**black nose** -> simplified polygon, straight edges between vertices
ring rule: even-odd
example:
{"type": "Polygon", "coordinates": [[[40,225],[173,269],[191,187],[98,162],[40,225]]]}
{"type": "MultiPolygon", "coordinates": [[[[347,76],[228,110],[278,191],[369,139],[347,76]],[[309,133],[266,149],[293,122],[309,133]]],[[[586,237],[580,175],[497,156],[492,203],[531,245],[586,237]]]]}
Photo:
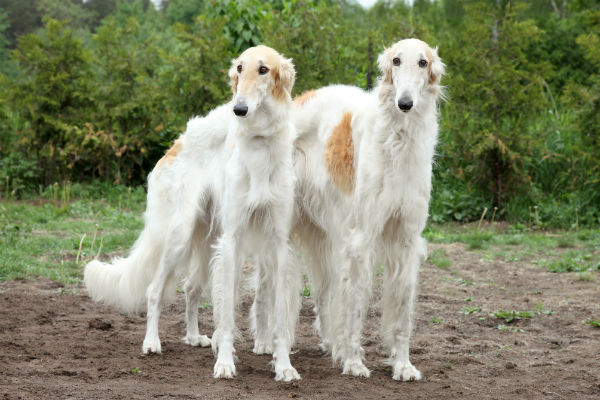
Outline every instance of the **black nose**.
{"type": "Polygon", "coordinates": [[[413,102],[411,99],[405,98],[401,98],[398,102],[398,106],[402,111],[407,112],[413,107],[413,102]]]}
{"type": "Polygon", "coordinates": [[[235,105],[233,109],[234,114],[237,116],[246,116],[248,111],[248,106],[243,104],[241,105],[235,105]]]}

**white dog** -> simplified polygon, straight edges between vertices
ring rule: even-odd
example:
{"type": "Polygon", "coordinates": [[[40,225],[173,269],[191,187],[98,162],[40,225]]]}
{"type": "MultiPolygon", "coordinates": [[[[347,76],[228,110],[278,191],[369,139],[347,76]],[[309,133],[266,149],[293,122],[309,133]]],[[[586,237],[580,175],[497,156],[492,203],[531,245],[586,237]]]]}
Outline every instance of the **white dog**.
{"type": "Polygon", "coordinates": [[[426,256],[426,242],[420,237],[427,220],[431,186],[432,164],[438,129],[437,119],[441,77],[445,68],[436,51],[420,40],[409,39],[398,42],[378,57],[378,64],[382,75],[375,90],[369,93],[349,86],[331,86],[304,94],[295,101],[294,120],[298,135],[296,142],[295,167],[297,178],[297,199],[299,218],[295,230],[299,240],[308,254],[318,315],[317,322],[325,349],[331,349],[334,360],[343,364],[343,373],[368,377],[370,372],[363,363],[360,343],[362,326],[371,292],[373,271],[377,261],[385,265],[382,312],[382,335],[390,356],[388,362],[393,368],[393,378],[397,380],[419,380],[422,374],[409,361],[409,341],[419,265],[426,256]]]}
{"type": "Polygon", "coordinates": [[[245,256],[253,251],[259,255],[259,289],[266,290],[274,286],[263,309],[274,312],[271,318],[260,312],[255,314],[268,321],[257,324],[255,348],[256,353],[270,352],[273,342],[276,379],[291,380],[300,378],[289,359],[298,305],[297,294],[287,289],[287,266],[288,240],[293,206],[294,186],[292,155],[294,131],[289,118],[290,96],[295,76],[293,64],[269,47],[260,46],[246,50],[233,64],[229,72],[234,96],[231,102],[215,109],[205,117],[191,119],[184,134],[158,163],[149,177],[145,227],[126,259],[115,259],[111,265],[94,260],[85,267],[84,280],[91,297],[126,312],[137,312],[147,303],[147,329],[142,348],[144,354],[161,352],[158,325],[160,310],[166,295],[171,294],[179,278],[185,276],[187,334],[183,340],[190,345],[210,346],[211,340],[198,332],[197,310],[200,299],[209,281],[212,246],[219,248],[214,276],[213,300],[217,331],[212,345],[219,350],[214,377],[230,378],[236,373],[233,359],[234,315],[237,293],[238,272],[245,256]]]}

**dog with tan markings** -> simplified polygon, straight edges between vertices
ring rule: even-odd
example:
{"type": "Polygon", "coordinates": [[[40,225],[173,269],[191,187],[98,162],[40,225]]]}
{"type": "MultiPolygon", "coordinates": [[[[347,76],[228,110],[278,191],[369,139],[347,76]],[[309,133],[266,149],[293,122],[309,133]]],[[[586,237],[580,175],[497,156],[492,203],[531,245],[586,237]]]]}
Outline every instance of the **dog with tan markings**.
{"type": "Polygon", "coordinates": [[[295,228],[296,240],[304,249],[310,269],[317,316],[316,324],[322,339],[322,348],[331,352],[334,360],[342,365],[344,374],[368,377],[371,371],[364,365],[361,344],[362,326],[370,299],[374,267],[380,263],[385,266],[381,326],[385,346],[389,353],[387,363],[393,367],[393,378],[397,380],[419,380],[422,374],[409,361],[409,343],[419,267],[426,254],[426,242],[421,236],[427,220],[431,188],[432,164],[438,129],[438,103],[441,91],[440,80],[444,72],[444,65],[434,49],[418,39],[406,39],[395,44],[378,57],[381,77],[376,88],[370,93],[350,86],[332,86],[305,93],[294,102],[294,123],[298,132],[294,162],[297,180],[297,223],[295,228]]]}
{"type": "Polygon", "coordinates": [[[254,255],[258,261],[259,289],[266,293],[257,313],[255,353],[273,352],[276,381],[300,379],[289,358],[299,306],[298,293],[287,283],[293,281],[288,266],[289,239],[294,203],[293,142],[295,131],[290,118],[291,92],[296,74],[292,62],[264,45],[245,50],[232,64],[229,75],[233,92],[232,101],[215,109],[205,117],[190,119],[185,132],[159,162],[149,176],[145,226],[128,257],[107,263],[92,261],[85,267],[84,280],[91,298],[129,313],[135,313],[147,306],[147,328],[142,350],[144,354],[161,352],[158,324],[162,306],[174,292],[179,279],[185,278],[184,288],[186,299],[186,335],[183,342],[195,346],[208,346],[212,340],[198,331],[197,313],[200,299],[208,290],[212,275],[212,296],[216,330],[211,343],[218,357],[213,371],[216,378],[232,378],[236,373],[234,362],[235,314],[240,269],[247,256],[254,255]]]}

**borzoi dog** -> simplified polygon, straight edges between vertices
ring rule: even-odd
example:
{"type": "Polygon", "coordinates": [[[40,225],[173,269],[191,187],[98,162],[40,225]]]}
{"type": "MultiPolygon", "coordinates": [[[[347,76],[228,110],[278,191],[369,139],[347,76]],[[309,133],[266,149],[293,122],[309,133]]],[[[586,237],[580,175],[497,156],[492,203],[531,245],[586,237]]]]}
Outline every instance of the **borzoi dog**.
{"type": "Polygon", "coordinates": [[[292,157],[294,130],[289,118],[290,96],[295,76],[293,64],[269,47],[259,46],[247,50],[233,63],[229,73],[234,96],[231,102],[215,109],[205,117],[190,120],[184,133],[156,166],[149,177],[145,226],[127,258],[113,260],[112,265],[94,260],[85,267],[84,280],[91,297],[126,312],[138,312],[147,301],[147,329],[142,348],[144,354],[161,352],[158,325],[161,307],[179,279],[185,276],[186,316],[186,335],[183,340],[186,344],[206,346],[212,344],[206,335],[199,335],[197,316],[199,301],[209,282],[212,247],[218,246],[217,271],[214,275],[213,301],[217,330],[213,346],[219,347],[214,377],[231,378],[235,373],[233,358],[234,315],[237,293],[238,272],[249,248],[259,249],[261,286],[273,285],[273,295],[265,307],[276,312],[270,320],[271,326],[262,326],[254,351],[270,348],[265,330],[271,328],[275,345],[274,360],[277,379],[289,380],[300,378],[289,362],[289,349],[292,343],[295,318],[286,311],[295,309],[293,296],[288,299],[284,280],[294,192],[292,157]]]}
{"type": "Polygon", "coordinates": [[[368,92],[349,86],[332,86],[306,93],[295,100],[294,120],[298,135],[296,142],[295,163],[299,217],[295,230],[300,243],[308,253],[318,316],[316,323],[323,341],[322,346],[331,351],[335,361],[342,364],[344,374],[368,377],[370,372],[363,363],[363,351],[360,345],[362,326],[371,292],[373,269],[378,261],[385,265],[382,307],[382,336],[390,356],[387,362],[393,367],[393,378],[401,381],[421,379],[421,374],[409,361],[409,337],[420,263],[426,256],[426,241],[420,236],[427,220],[431,186],[432,164],[438,129],[437,116],[441,77],[445,68],[436,51],[420,40],[409,39],[398,42],[378,57],[378,65],[382,75],[375,90],[368,92]]]}

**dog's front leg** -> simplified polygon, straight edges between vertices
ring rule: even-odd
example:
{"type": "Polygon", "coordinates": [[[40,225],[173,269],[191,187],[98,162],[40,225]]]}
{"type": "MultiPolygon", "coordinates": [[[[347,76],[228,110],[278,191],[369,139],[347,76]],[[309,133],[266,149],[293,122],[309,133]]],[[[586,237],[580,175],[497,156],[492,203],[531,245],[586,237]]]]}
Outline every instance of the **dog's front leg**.
{"type": "Polygon", "coordinates": [[[408,240],[406,244],[402,244],[397,247],[397,255],[394,260],[389,261],[390,266],[386,270],[386,276],[384,280],[383,297],[382,328],[386,345],[390,350],[390,356],[387,363],[393,367],[393,379],[403,381],[421,380],[421,372],[413,366],[409,359],[409,343],[412,326],[412,316],[417,286],[418,271],[421,257],[426,253],[424,239],[416,236],[414,239],[408,240]]]}
{"type": "Polygon", "coordinates": [[[334,299],[334,308],[331,313],[335,313],[336,320],[332,353],[333,359],[341,361],[343,368],[343,373],[355,376],[370,377],[370,372],[363,362],[363,350],[361,346],[362,328],[363,321],[366,313],[372,285],[371,260],[371,247],[362,232],[356,229],[350,233],[350,237],[342,254],[342,265],[340,279],[334,299]]]}
{"type": "Polygon", "coordinates": [[[218,301],[213,301],[217,316],[216,321],[217,326],[212,339],[213,349],[217,351],[217,359],[214,368],[214,377],[232,379],[236,374],[234,355],[235,351],[233,344],[236,332],[235,319],[235,309],[237,302],[238,274],[242,261],[241,243],[239,243],[239,236],[224,234],[220,246],[221,265],[214,267],[213,274],[218,274],[216,279],[221,281],[215,285],[213,296],[218,301]]]}
{"type": "Polygon", "coordinates": [[[256,281],[255,297],[250,314],[252,331],[254,332],[255,338],[253,352],[258,355],[265,354],[272,354],[273,350],[273,316],[274,292],[273,287],[274,271],[263,264],[263,260],[259,257],[256,263],[256,281]]]}
{"type": "Polygon", "coordinates": [[[273,247],[273,253],[267,260],[275,262],[270,266],[274,272],[275,278],[273,281],[275,294],[274,299],[274,323],[275,327],[273,360],[275,372],[275,380],[288,382],[294,380],[302,379],[291,363],[289,356],[290,349],[293,341],[297,307],[294,307],[295,299],[290,296],[299,296],[293,283],[288,281],[288,258],[289,249],[286,236],[285,238],[280,238],[273,247]]]}

